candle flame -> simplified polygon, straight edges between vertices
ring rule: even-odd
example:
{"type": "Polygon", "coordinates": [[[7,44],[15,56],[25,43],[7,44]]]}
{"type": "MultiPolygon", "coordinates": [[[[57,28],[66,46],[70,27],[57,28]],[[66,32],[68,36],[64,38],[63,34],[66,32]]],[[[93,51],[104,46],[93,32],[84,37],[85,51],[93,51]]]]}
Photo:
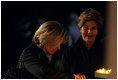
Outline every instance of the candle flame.
{"type": "Polygon", "coordinates": [[[103,68],[101,69],[96,70],[96,73],[106,74],[110,74],[111,73],[111,69],[107,69],[109,70],[103,68]]]}

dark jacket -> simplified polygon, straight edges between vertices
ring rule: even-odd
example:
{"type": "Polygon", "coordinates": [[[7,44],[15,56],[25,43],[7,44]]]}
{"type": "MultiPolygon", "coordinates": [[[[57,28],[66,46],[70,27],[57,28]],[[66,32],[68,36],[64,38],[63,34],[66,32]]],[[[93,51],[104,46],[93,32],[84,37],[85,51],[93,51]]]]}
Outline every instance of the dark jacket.
{"type": "Polygon", "coordinates": [[[76,73],[80,73],[85,75],[87,79],[88,78],[94,78],[94,72],[95,70],[100,68],[103,67],[103,46],[98,38],[96,38],[95,42],[91,49],[90,48],[89,52],[83,43],[82,37],[80,37],[76,44],[67,48],[64,53],[63,57],[62,58],[62,63],[61,70],[67,73],[73,73],[71,74],[76,73]]]}
{"type": "MultiPolygon", "coordinates": [[[[33,42],[30,46],[25,49],[24,49],[23,53],[22,53],[18,64],[18,68],[25,70],[32,74],[34,77],[43,79],[46,78],[44,79],[51,78],[73,78],[73,75],[69,76],[71,75],[69,74],[70,75],[62,73],[58,71],[58,67],[54,65],[58,65],[57,64],[57,63],[55,64],[55,61],[52,61],[56,59],[52,57],[52,59],[50,63],[44,52],[42,49],[38,48],[36,44],[34,43],[33,42]]],[[[58,62],[58,59],[57,60],[58,62]]]]}

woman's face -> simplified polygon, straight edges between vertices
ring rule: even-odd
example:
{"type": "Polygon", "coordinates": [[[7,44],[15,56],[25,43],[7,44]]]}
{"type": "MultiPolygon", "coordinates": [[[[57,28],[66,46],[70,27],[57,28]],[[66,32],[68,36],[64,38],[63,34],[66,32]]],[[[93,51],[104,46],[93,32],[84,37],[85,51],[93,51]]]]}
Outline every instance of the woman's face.
{"type": "Polygon", "coordinates": [[[84,42],[88,43],[89,42],[94,42],[97,34],[98,34],[98,32],[97,25],[95,21],[89,21],[85,22],[80,31],[84,42]]]}
{"type": "Polygon", "coordinates": [[[51,54],[49,55],[53,55],[57,50],[59,50],[62,43],[62,41],[59,41],[57,44],[53,45],[46,45],[45,49],[46,47],[46,50],[51,54]]]}

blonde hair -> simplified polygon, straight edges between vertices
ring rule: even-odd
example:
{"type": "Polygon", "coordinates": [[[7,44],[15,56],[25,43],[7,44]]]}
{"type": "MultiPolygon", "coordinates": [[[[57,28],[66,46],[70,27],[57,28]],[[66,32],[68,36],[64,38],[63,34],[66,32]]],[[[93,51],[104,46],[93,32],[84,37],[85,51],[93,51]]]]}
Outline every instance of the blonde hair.
{"type": "Polygon", "coordinates": [[[64,29],[60,24],[59,22],[55,21],[48,21],[44,23],[43,23],[35,33],[33,39],[31,40],[39,45],[40,43],[40,48],[44,47],[42,46],[47,44],[52,45],[56,45],[58,41],[61,41],[59,40],[63,39],[63,43],[65,43],[67,40],[67,34],[64,29]]]}
{"type": "Polygon", "coordinates": [[[81,13],[81,14],[78,19],[79,22],[78,23],[79,31],[87,20],[88,21],[92,20],[96,22],[98,26],[98,31],[100,32],[102,30],[103,20],[101,15],[98,11],[91,8],[89,8],[87,9],[81,13]]]}

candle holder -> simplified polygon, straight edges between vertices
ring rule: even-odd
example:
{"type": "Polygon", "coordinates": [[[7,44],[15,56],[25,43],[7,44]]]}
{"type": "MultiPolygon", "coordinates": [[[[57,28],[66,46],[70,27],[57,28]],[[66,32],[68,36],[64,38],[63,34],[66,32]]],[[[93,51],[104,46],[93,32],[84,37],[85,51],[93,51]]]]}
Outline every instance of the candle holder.
{"type": "Polygon", "coordinates": [[[112,69],[105,70],[107,69],[102,68],[104,69],[99,69],[95,71],[95,78],[99,78],[106,79],[110,76],[111,70],[112,69]]]}

